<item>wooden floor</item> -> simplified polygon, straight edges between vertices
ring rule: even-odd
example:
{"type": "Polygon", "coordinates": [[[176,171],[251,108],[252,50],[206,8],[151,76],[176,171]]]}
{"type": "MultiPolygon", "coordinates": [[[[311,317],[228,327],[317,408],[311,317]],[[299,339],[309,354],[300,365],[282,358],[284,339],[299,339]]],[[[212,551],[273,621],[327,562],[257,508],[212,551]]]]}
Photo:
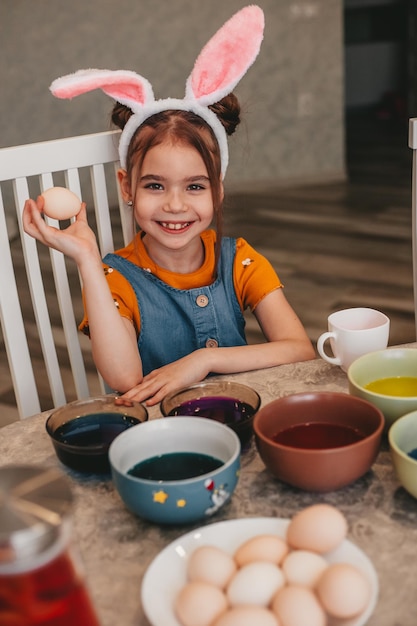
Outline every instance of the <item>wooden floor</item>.
{"type": "MultiPolygon", "coordinates": [[[[350,306],[367,306],[380,309],[391,318],[390,345],[415,340],[412,270],[411,227],[411,151],[407,146],[407,123],[379,122],[369,115],[350,117],[347,121],[347,159],[349,176],[347,181],[321,185],[311,185],[294,188],[279,188],[229,196],[226,208],[226,233],[243,237],[268,257],[277,270],[284,285],[287,297],[302,320],[313,343],[326,328],[328,315],[333,311],[350,306]]],[[[4,347],[0,344],[0,426],[18,418],[4,347]]],[[[252,319],[248,318],[248,337],[251,342],[263,340],[252,319]]],[[[34,348],[35,368],[41,380],[43,367],[38,346],[34,348]]],[[[51,400],[45,386],[42,408],[50,408],[51,400]]],[[[33,337],[34,323],[29,319],[30,336],[33,337]]],[[[74,303],[77,311],[81,312],[80,300],[74,303]]],[[[23,263],[18,263],[18,274],[23,271],[23,263]]],[[[56,315],[56,307],[52,304],[52,316],[56,315]]],[[[24,286],[23,274],[17,280],[24,286]]]]}

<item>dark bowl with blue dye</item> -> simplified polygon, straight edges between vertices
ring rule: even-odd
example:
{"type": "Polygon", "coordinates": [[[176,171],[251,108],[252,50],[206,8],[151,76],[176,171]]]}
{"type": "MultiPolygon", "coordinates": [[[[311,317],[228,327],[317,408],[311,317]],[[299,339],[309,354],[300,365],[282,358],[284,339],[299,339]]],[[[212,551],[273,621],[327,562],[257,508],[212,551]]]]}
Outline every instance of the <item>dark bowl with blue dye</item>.
{"type": "Polygon", "coordinates": [[[114,395],[104,395],[75,401],[54,410],[46,420],[46,430],[51,440],[58,458],[65,466],[77,471],[87,473],[110,473],[110,467],[108,453],[110,445],[115,438],[132,427],[147,421],[148,413],[145,407],[137,402],[124,400],[114,395]]]}

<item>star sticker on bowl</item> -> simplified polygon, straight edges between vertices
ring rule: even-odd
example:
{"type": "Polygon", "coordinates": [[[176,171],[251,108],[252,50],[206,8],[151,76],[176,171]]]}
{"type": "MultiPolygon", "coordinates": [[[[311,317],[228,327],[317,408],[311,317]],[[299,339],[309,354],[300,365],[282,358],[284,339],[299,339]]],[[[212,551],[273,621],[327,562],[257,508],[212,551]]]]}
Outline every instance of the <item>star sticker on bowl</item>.
{"type": "Polygon", "coordinates": [[[154,502],[158,502],[162,504],[166,503],[165,502],[168,498],[168,494],[162,490],[161,490],[157,492],[154,492],[153,496],[153,500],[154,502]]]}
{"type": "Polygon", "coordinates": [[[181,508],[185,507],[187,503],[185,499],[180,499],[178,500],[177,501],[177,507],[181,508]]]}

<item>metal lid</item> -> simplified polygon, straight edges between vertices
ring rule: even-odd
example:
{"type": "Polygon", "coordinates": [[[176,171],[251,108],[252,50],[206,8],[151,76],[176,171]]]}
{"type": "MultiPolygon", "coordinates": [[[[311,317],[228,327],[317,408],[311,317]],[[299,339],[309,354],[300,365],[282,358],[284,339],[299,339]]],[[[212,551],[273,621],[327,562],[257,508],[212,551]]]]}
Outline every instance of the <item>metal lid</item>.
{"type": "Polygon", "coordinates": [[[62,523],[68,516],[72,508],[73,498],[69,484],[64,475],[56,469],[29,465],[15,465],[0,467],[0,567],[39,555],[53,545],[59,536],[62,523]]]}

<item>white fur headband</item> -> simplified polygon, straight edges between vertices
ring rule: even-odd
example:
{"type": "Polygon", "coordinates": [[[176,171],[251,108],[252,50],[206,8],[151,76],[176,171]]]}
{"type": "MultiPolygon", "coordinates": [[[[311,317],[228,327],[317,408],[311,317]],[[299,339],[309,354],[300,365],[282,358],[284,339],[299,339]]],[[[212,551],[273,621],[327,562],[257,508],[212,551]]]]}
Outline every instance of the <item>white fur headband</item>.
{"type": "Polygon", "coordinates": [[[50,87],[52,94],[58,98],[69,99],[95,89],[100,89],[116,101],[129,107],[133,112],[122,132],[119,145],[120,165],[125,169],[129,143],[139,126],[148,118],[156,113],[167,110],[181,110],[193,112],[205,120],[212,129],[218,142],[220,150],[222,176],[224,177],[228,163],[228,148],[226,131],[217,117],[208,107],[232,92],[234,88],[257,57],[263,39],[264,23],[264,13],[257,5],[249,5],[238,12],[224,24],[202,49],[186,82],[185,97],[181,99],[170,98],[155,100],[152,87],[148,80],[132,71],[126,70],[107,70],[91,69],[81,70],[54,80],[50,87]]]}

